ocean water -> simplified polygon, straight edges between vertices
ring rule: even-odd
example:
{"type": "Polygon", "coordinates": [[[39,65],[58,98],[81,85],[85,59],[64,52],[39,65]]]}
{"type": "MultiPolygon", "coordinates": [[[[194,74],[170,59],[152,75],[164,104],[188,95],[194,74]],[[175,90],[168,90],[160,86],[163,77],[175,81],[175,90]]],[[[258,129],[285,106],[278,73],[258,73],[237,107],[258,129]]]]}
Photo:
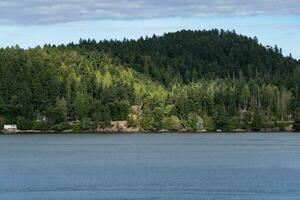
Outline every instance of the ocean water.
{"type": "Polygon", "coordinates": [[[300,199],[300,135],[295,133],[253,133],[231,134],[215,134],[156,134],[106,135],[87,134],[63,135],[56,134],[34,135],[0,135],[0,200],[39,200],[43,199],[56,200],[92,200],[96,199],[115,200],[123,199],[180,200],[192,200],[196,199],[211,200],[223,199],[246,200],[251,199],[266,200],[290,200],[300,199]]]}

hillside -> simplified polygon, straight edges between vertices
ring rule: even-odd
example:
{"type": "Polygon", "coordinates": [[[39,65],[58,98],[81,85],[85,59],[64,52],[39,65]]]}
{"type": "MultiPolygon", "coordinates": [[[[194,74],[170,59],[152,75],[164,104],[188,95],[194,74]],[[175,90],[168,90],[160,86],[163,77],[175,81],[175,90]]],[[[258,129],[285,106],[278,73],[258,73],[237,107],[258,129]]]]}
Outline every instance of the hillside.
{"type": "Polygon", "coordinates": [[[56,46],[46,45],[42,48],[38,47],[25,50],[18,47],[0,49],[0,124],[16,123],[21,129],[51,129],[62,130],[66,129],[83,130],[109,127],[111,121],[127,120],[129,126],[142,128],[143,130],[154,131],[165,129],[173,131],[180,130],[212,130],[221,129],[225,130],[246,129],[258,130],[277,127],[282,129],[289,125],[293,119],[296,108],[300,107],[299,101],[300,87],[300,71],[299,62],[290,57],[284,57],[277,46],[273,48],[260,45],[257,40],[231,32],[219,30],[209,31],[183,31],[136,40],[110,41],[80,40],[79,44],[72,44],[56,46]],[[142,105],[142,111],[137,111],[130,108],[135,105],[142,105]],[[35,120],[43,118],[47,120],[35,120]]]}
{"type": "Polygon", "coordinates": [[[96,43],[92,40],[81,40],[78,46],[82,50],[90,51],[91,50],[103,51],[112,55],[115,60],[140,72],[148,74],[153,78],[161,81],[167,85],[171,83],[180,81],[184,83],[188,83],[201,78],[227,78],[241,77],[249,79],[259,76],[269,82],[276,83],[280,83],[292,73],[298,65],[296,60],[286,57],[281,54],[282,50],[278,47],[265,47],[258,43],[258,39],[239,35],[234,32],[219,30],[212,30],[210,31],[182,31],[174,33],[169,33],[160,37],[154,36],[150,38],[142,38],[138,40],[110,41],[103,41],[96,43]]]}

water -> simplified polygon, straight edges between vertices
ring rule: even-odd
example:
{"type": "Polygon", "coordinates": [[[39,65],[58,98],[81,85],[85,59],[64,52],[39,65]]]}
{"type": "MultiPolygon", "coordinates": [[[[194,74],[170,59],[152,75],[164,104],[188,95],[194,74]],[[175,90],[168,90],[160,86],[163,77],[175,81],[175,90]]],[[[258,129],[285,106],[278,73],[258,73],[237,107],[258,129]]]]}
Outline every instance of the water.
{"type": "Polygon", "coordinates": [[[195,199],[211,200],[216,199],[232,199],[241,200],[256,199],[260,200],[293,199],[300,199],[300,134],[277,134],[251,133],[247,134],[162,134],[106,135],[94,135],[90,134],[74,135],[0,135],[0,200],[38,200],[42,199],[75,200],[83,200],[103,199],[107,200],[124,199],[150,199],[155,200],[166,199],[170,200],[195,199]]]}

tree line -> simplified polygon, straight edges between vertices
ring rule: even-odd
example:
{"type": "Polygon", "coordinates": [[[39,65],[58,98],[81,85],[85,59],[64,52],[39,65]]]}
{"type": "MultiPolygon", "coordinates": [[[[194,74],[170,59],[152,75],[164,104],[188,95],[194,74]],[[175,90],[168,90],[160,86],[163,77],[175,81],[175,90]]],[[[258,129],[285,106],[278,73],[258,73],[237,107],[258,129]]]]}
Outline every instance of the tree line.
{"type": "Polygon", "coordinates": [[[299,62],[291,57],[284,57],[280,48],[265,47],[258,43],[257,38],[251,38],[239,35],[232,31],[213,30],[209,31],[184,31],[135,40],[111,41],[80,40],[78,44],[72,44],[55,46],[49,45],[24,50],[18,46],[0,49],[0,124],[16,123],[22,129],[35,129],[42,130],[51,129],[60,130],[69,129],[78,130],[95,129],[99,127],[109,127],[111,121],[127,120],[130,126],[138,126],[148,131],[169,130],[199,130],[204,129],[212,131],[219,129],[226,130],[244,129],[259,130],[263,128],[279,127],[284,128],[297,118],[296,110],[300,107],[300,84],[299,80],[300,72],[299,62]],[[139,105],[143,108],[138,114],[130,107],[134,105],[139,105]],[[37,120],[45,116],[47,120],[37,120]]]}

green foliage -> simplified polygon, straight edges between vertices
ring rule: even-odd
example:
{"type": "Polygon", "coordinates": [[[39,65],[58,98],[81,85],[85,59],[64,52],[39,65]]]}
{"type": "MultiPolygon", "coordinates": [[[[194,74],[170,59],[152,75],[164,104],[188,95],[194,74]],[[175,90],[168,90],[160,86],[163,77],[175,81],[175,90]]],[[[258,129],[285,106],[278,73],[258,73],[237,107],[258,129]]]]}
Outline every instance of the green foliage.
{"type": "Polygon", "coordinates": [[[18,129],[23,130],[30,130],[33,128],[33,124],[32,121],[29,120],[24,118],[25,117],[21,117],[19,115],[16,119],[16,122],[18,129]]]}
{"type": "Polygon", "coordinates": [[[80,129],[83,130],[91,130],[95,128],[94,124],[95,125],[91,119],[86,117],[85,117],[83,118],[82,119],[80,123],[80,129]]]}
{"type": "Polygon", "coordinates": [[[164,34],[162,37],[142,38],[138,40],[110,41],[102,41],[97,44],[90,44],[86,41],[78,46],[86,51],[99,50],[107,52],[127,66],[132,66],[135,70],[146,74],[167,85],[171,85],[180,81],[184,83],[189,83],[201,77],[205,77],[212,78],[216,77],[225,78],[229,76],[232,78],[239,77],[252,78],[258,76],[267,78],[271,76],[274,82],[280,80],[293,70],[297,65],[296,60],[283,57],[275,48],[265,47],[259,44],[258,40],[236,34],[235,32],[214,29],[207,31],[195,31],[185,30],[174,33],[164,34]]]}
{"type": "Polygon", "coordinates": [[[231,118],[227,121],[227,123],[225,129],[227,131],[232,131],[237,129],[241,129],[243,128],[242,126],[241,119],[240,119],[237,117],[233,117],[231,118]]]}
{"type": "Polygon", "coordinates": [[[115,121],[117,121],[126,120],[128,115],[130,111],[130,106],[128,102],[126,101],[116,101],[112,103],[110,103],[108,104],[112,120],[115,121]]]}
{"type": "Polygon", "coordinates": [[[5,124],[4,118],[0,116],[0,131],[4,128],[4,124],[5,124]]]}
{"type": "Polygon", "coordinates": [[[226,126],[229,119],[229,115],[227,111],[226,110],[225,105],[223,105],[222,103],[218,105],[217,104],[214,110],[213,117],[216,123],[216,125],[218,129],[222,129],[222,130],[226,129],[226,126]]]}
{"type": "Polygon", "coordinates": [[[300,132],[300,108],[296,109],[295,113],[295,117],[294,128],[297,132],[300,132]]]}
{"type": "Polygon", "coordinates": [[[276,121],[274,125],[276,126],[274,127],[279,127],[279,129],[283,131],[288,127],[293,125],[293,123],[289,121],[276,121]]]}
{"type": "Polygon", "coordinates": [[[96,122],[97,123],[101,122],[108,123],[111,121],[110,112],[109,107],[104,105],[99,101],[96,101],[92,103],[91,108],[91,112],[92,120],[96,122]]]}
{"type": "Polygon", "coordinates": [[[259,131],[263,128],[267,128],[266,126],[268,122],[267,121],[266,117],[261,111],[257,110],[254,114],[253,120],[251,126],[251,128],[255,131],[259,131]]]}
{"type": "Polygon", "coordinates": [[[82,131],[81,130],[81,128],[80,123],[75,123],[71,124],[71,129],[76,132],[82,131]]]}
{"type": "Polygon", "coordinates": [[[103,76],[103,83],[102,83],[105,88],[108,88],[112,86],[112,78],[110,73],[109,72],[105,72],[105,74],[103,76]]]}
{"type": "Polygon", "coordinates": [[[155,131],[163,129],[163,121],[165,117],[165,111],[164,106],[161,100],[157,97],[149,97],[144,99],[143,112],[143,116],[141,121],[141,125],[144,129],[148,131],[150,130],[155,131]]]}
{"type": "Polygon", "coordinates": [[[294,128],[296,132],[300,132],[300,122],[295,122],[294,124],[294,128]]]}
{"type": "Polygon", "coordinates": [[[171,117],[167,117],[165,120],[164,125],[165,129],[172,131],[178,131],[182,129],[180,128],[182,128],[180,119],[176,116],[169,116],[171,117]]]}
{"type": "Polygon", "coordinates": [[[77,92],[75,100],[75,116],[77,119],[81,119],[87,116],[88,112],[89,103],[88,100],[87,96],[86,96],[80,92],[77,92]]]}
{"type": "Polygon", "coordinates": [[[137,117],[136,119],[133,117],[129,116],[127,120],[127,123],[128,127],[133,128],[135,128],[139,126],[140,125],[140,121],[137,117]]]}
{"type": "Polygon", "coordinates": [[[203,119],[204,121],[204,128],[208,131],[214,131],[216,130],[216,126],[215,122],[213,118],[207,115],[205,115],[203,119]]]}
{"type": "Polygon", "coordinates": [[[203,119],[199,116],[195,114],[190,114],[187,121],[186,120],[186,124],[185,127],[190,131],[200,130],[204,129],[204,123],[203,119]]]}
{"type": "Polygon", "coordinates": [[[63,122],[59,124],[55,124],[53,127],[54,130],[57,131],[71,130],[72,128],[72,126],[67,122],[63,122]]]}
{"type": "Polygon", "coordinates": [[[34,130],[45,131],[50,129],[51,128],[50,124],[46,121],[37,121],[33,122],[33,127],[32,129],[34,130]]]}
{"type": "Polygon", "coordinates": [[[141,127],[146,131],[151,131],[155,130],[154,125],[155,122],[153,116],[145,114],[144,116],[143,114],[143,116],[140,123],[141,127]]]}
{"type": "Polygon", "coordinates": [[[154,124],[153,125],[155,130],[159,130],[163,129],[163,121],[165,116],[164,111],[165,110],[161,107],[157,107],[153,110],[152,114],[153,113],[154,124]]]}
{"type": "Polygon", "coordinates": [[[54,106],[49,106],[46,112],[47,117],[50,123],[55,124],[61,123],[67,121],[67,103],[65,99],[64,98],[58,99],[57,100],[54,106]]]}
{"type": "MultiPolygon", "coordinates": [[[[94,128],[99,124],[103,126],[109,126],[111,120],[129,120],[130,127],[139,125],[147,131],[155,131],[167,128],[171,130],[178,130],[185,128],[191,131],[202,129],[213,131],[217,129],[230,130],[239,128],[259,130],[263,128],[273,127],[276,121],[291,121],[291,115],[300,105],[300,69],[299,62],[292,58],[282,56],[278,48],[268,48],[258,44],[257,39],[238,35],[234,32],[213,29],[209,31],[182,31],[174,33],[169,33],[162,36],[136,40],[112,41],[103,41],[99,42],[83,40],[77,45],[47,46],[40,48],[23,49],[19,48],[10,48],[0,49],[0,113],[1,123],[16,123],[23,129],[34,128],[44,130],[49,129],[52,124],[57,131],[68,128],[65,122],[77,119],[81,121],[80,125],[74,123],[71,128],[77,130],[94,128]],[[141,115],[137,121],[128,119],[131,105],[142,105],[141,115]],[[31,126],[30,122],[34,120],[40,115],[46,115],[50,122],[35,122],[31,126]]],[[[295,115],[295,128],[299,130],[300,119],[295,115]]]]}
{"type": "Polygon", "coordinates": [[[63,98],[59,98],[61,99],[57,99],[55,106],[55,108],[60,115],[60,119],[59,117],[56,122],[63,122],[67,121],[67,113],[68,115],[67,107],[67,103],[65,99],[63,98]]]}

